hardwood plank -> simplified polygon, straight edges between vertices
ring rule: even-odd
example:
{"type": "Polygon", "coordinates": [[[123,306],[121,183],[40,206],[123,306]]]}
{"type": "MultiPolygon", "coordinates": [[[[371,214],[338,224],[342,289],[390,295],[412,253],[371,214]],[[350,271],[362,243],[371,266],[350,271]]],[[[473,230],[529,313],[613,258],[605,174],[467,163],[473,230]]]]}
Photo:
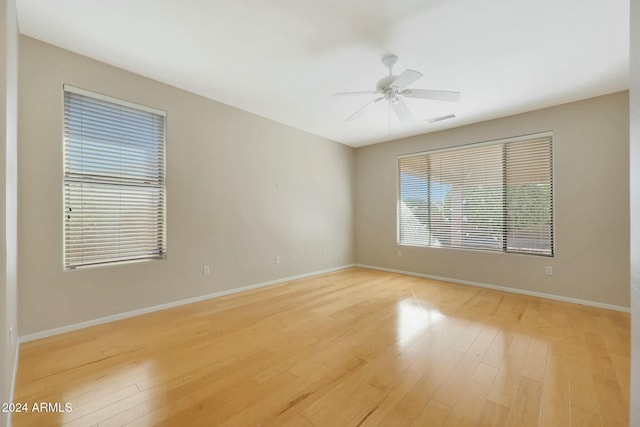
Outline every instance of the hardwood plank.
{"type": "Polygon", "coordinates": [[[570,383],[570,398],[572,407],[578,407],[585,411],[594,411],[598,413],[599,404],[597,399],[596,386],[593,379],[590,365],[586,354],[579,354],[571,359],[571,363],[569,367],[570,383]]]}
{"type": "Polygon", "coordinates": [[[409,389],[396,387],[393,392],[388,394],[382,402],[375,413],[368,417],[362,426],[390,426],[409,425],[419,416],[433,394],[437,387],[437,380],[425,374],[409,389]]]}
{"type": "Polygon", "coordinates": [[[505,355],[507,352],[513,338],[513,336],[508,334],[501,333],[497,333],[492,342],[489,348],[485,354],[482,360],[483,363],[499,368],[501,367],[504,360],[505,355]]]}
{"type": "Polygon", "coordinates": [[[468,382],[480,364],[480,359],[477,357],[465,355],[456,366],[454,370],[445,383],[440,387],[438,389],[434,395],[434,400],[451,407],[455,404],[466,389],[468,382]]]}
{"type": "Polygon", "coordinates": [[[464,426],[475,426],[486,403],[486,397],[492,384],[494,379],[498,372],[498,368],[481,363],[476,370],[470,379],[464,391],[462,392],[460,397],[452,408],[443,426],[459,427],[464,426]]]}
{"type": "Polygon", "coordinates": [[[481,413],[477,420],[476,427],[503,427],[507,424],[510,411],[508,407],[495,403],[489,400],[486,400],[481,413]]]}
{"type": "Polygon", "coordinates": [[[627,425],[629,421],[628,414],[628,409],[615,372],[610,360],[608,351],[605,343],[603,339],[600,335],[589,333],[585,333],[591,367],[592,376],[594,380],[600,411],[602,422],[608,426],[620,426],[627,425]]]}
{"type": "Polygon", "coordinates": [[[296,416],[287,422],[283,424],[278,424],[282,427],[313,427],[312,423],[301,416],[296,416]]]}
{"type": "Polygon", "coordinates": [[[522,368],[527,355],[530,342],[530,338],[518,334],[511,342],[505,362],[502,365],[492,385],[487,398],[494,402],[510,408],[516,396],[522,374],[522,368]]]}
{"type": "Polygon", "coordinates": [[[616,375],[616,377],[622,393],[625,405],[628,406],[630,401],[630,356],[621,356],[617,354],[610,354],[610,361],[612,365],[616,375]]]}
{"type": "MultiPolygon", "coordinates": [[[[466,353],[482,359],[483,359],[498,334],[498,330],[496,328],[486,325],[468,349],[466,353]]],[[[486,321],[487,325],[489,322],[489,318],[486,321]]]]}
{"type": "Polygon", "coordinates": [[[542,396],[543,382],[525,377],[521,377],[520,386],[513,404],[511,412],[507,426],[520,427],[534,427],[539,425],[540,411],[540,405],[542,396]]]}
{"type": "Polygon", "coordinates": [[[571,411],[571,427],[609,427],[607,426],[603,426],[600,416],[592,412],[584,410],[576,406],[572,406],[571,411]]]}
{"type": "Polygon", "coordinates": [[[569,371],[570,359],[564,356],[551,354],[547,360],[547,367],[544,379],[544,385],[542,397],[542,406],[540,414],[540,427],[570,426],[571,420],[570,382],[569,371]]]}
{"type": "MultiPolygon", "coordinates": [[[[312,373],[298,378],[288,386],[270,393],[219,425],[224,426],[251,425],[272,426],[279,426],[300,417],[303,411],[332,388],[335,384],[348,375],[349,368],[338,371],[327,368],[319,367],[312,373]]],[[[305,419],[306,422],[311,422],[305,419]]]]}
{"type": "Polygon", "coordinates": [[[532,339],[528,351],[523,367],[522,374],[526,377],[540,381],[544,380],[548,350],[548,343],[541,339],[532,339]]]}
{"type": "Polygon", "coordinates": [[[414,421],[411,425],[411,427],[422,427],[426,426],[441,427],[443,424],[450,411],[450,407],[439,402],[431,400],[426,406],[420,415],[414,421]]]}
{"type": "Polygon", "coordinates": [[[177,412],[181,412],[194,405],[195,401],[189,396],[185,396],[164,404],[158,401],[148,402],[138,405],[106,419],[97,424],[98,427],[115,427],[131,425],[135,425],[139,426],[146,425],[156,425],[164,422],[173,414],[177,412]]]}

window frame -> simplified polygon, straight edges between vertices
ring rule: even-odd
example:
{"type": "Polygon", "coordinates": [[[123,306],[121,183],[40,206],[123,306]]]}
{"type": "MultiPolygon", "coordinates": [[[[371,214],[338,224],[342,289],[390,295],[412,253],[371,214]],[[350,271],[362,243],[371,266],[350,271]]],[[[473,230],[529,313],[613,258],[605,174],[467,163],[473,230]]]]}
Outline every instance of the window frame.
{"type": "MultiPolygon", "coordinates": [[[[541,256],[547,258],[554,258],[557,253],[557,247],[555,226],[556,222],[555,218],[556,212],[555,195],[556,191],[554,183],[555,171],[554,153],[555,147],[553,130],[479,142],[475,142],[431,150],[408,153],[396,156],[396,244],[400,246],[471,251],[476,251],[500,254],[541,256]],[[402,159],[469,149],[478,148],[486,146],[497,145],[504,147],[510,143],[524,142],[544,138],[549,138],[550,152],[549,158],[550,166],[550,225],[549,229],[550,245],[550,253],[540,253],[523,251],[509,250],[507,244],[500,250],[485,248],[462,247],[452,246],[439,246],[426,244],[401,242],[401,174],[400,163],[402,159]]],[[[507,242],[507,223],[505,222],[503,227],[504,241],[507,242]]],[[[502,172],[506,174],[507,167],[503,163],[502,172]]],[[[505,207],[505,218],[508,211],[505,207]]],[[[506,192],[504,202],[506,207],[506,192]]]]}
{"type": "MultiPolygon", "coordinates": [[[[77,87],[67,84],[63,84],[62,97],[62,167],[62,240],[63,252],[62,262],[64,271],[72,271],[78,269],[92,268],[144,262],[166,260],[167,254],[167,176],[166,172],[167,134],[167,115],[165,111],[77,87]],[[74,174],[70,169],[68,162],[69,158],[69,125],[66,116],[69,112],[67,108],[67,93],[88,98],[100,102],[113,104],[143,113],[149,113],[162,118],[160,129],[157,134],[150,131],[149,135],[161,137],[157,150],[161,159],[157,168],[153,169],[158,174],[158,184],[141,185],[145,178],[138,178],[136,184],[135,180],[125,176],[100,180],[90,173],[76,175],[89,177],[88,181],[106,189],[108,185],[112,185],[114,189],[119,187],[127,189],[146,187],[151,188],[150,193],[154,190],[158,192],[157,201],[152,204],[158,208],[160,221],[156,228],[159,243],[157,247],[157,255],[132,256],[115,259],[104,258],[98,261],[82,262],[72,262],[68,254],[68,217],[69,191],[68,186],[78,181],[78,177],[74,179],[69,176],[74,174]],[[116,183],[119,178],[122,182],[116,183]]],[[[113,125],[119,123],[116,121],[104,121],[113,125]]],[[[113,143],[110,147],[115,148],[117,144],[113,143]]],[[[134,157],[133,159],[141,160],[141,157],[134,157]]],[[[152,232],[153,228],[149,227],[148,230],[152,232]]],[[[119,242],[118,247],[123,243],[119,242]]]]}

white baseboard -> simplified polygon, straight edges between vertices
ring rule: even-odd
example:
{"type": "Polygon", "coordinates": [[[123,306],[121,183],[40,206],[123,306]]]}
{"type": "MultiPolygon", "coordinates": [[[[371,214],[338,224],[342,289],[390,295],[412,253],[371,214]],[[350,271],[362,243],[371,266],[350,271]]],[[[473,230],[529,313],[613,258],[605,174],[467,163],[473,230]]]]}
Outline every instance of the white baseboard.
{"type": "Polygon", "coordinates": [[[153,306],[82,322],[26,335],[19,337],[19,343],[23,343],[81,329],[106,323],[179,306],[223,296],[274,285],[294,280],[345,269],[356,266],[353,264],[338,267],[316,271],[299,275],[269,281],[218,292],[203,295],[196,297],[181,300],[153,306]]]}
{"type": "Polygon", "coordinates": [[[630,308],[626,307],[603,303],[545,293],[524,290],[488,284],[451,278],[431,275],[413,272],[360,264],[356,264],[357,267],[365,268],[401,274],[460,284],[485,288],[507,292],[526,295],[572,303],[595,307],[630,313],[630,308]]]}

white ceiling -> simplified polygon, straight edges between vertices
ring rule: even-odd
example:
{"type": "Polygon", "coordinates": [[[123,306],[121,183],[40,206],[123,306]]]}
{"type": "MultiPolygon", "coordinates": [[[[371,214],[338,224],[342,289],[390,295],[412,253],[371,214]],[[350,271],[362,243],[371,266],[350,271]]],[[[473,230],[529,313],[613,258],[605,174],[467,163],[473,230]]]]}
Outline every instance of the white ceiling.
{"type": "Polygon", "coordinates": [[[628,89],[629,73],[629,0],[227,0],[17,0],[20,33],[70,50],[335,141],[356,147],[382,141],[458,126],[628,89]],[[331,97],[334,92],[374,90],[376,82],[388,72],[380,60],[388,52],[399,56],[394,75],[409,67],[425,75],[410,87],[460,91],[463,99],[457,103],[410,99],[406,101],[417,120],[400,123],[392,113],[389,123],[387,103],[380,103],[353,123],[343,120],[374,97],[367,95],[348,97],[331,97]],[[423,119],[453,113],[459,117],[433,125],[423,119]]]}

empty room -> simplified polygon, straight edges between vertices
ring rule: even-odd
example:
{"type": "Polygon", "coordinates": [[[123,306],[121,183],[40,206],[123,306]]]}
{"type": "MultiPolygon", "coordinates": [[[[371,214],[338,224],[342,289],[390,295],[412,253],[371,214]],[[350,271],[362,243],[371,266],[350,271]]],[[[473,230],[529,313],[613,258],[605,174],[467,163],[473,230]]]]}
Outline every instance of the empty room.
{"type": "Polygon", "coordinates": [[[428,0],[227,2],[194,0],[164,1],[1,0],[0,49],[2,224],[0,299],[0,426],[560,426],[640,426],[640,135],[640,4],[626,0],[514,1],[428,0]]]}

